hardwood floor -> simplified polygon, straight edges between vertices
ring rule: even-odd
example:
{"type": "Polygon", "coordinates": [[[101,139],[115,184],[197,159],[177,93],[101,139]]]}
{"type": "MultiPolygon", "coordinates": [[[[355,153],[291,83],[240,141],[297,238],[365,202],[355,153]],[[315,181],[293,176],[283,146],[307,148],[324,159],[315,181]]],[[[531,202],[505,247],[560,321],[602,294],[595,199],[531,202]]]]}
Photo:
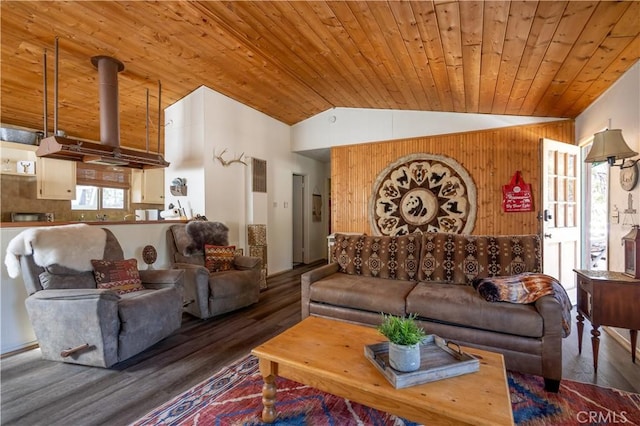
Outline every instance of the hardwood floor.
{"type": "MultiPolygon", "coordinates": [[[[261,293],[260,302],[252,307],[205,321],[185,315],[181,329],[173,335],[140,354],[110,369],[95,368],[42,360],[38,348],[4,358],[0,362],[1,386],[1,402],[0,421],[1,425],[126,425],[136,420],[154,408],[209,377],[224,366],[249,353],[250,349],[291,326],[300,320],[300,297],[299,274],[317,267],[318,263],[304,266],[268,279],[269,288],[261,293]]],[[[640,363],[632,365],[630,354],[604,331],[601,337],[598,375],[593,375],[590,335],[591,325],[586,326],[582,355],[578,355],[575,325],[572,334],[564,340],[563,350],[565,378],[631,391],[640,392],[640,363]]]]}

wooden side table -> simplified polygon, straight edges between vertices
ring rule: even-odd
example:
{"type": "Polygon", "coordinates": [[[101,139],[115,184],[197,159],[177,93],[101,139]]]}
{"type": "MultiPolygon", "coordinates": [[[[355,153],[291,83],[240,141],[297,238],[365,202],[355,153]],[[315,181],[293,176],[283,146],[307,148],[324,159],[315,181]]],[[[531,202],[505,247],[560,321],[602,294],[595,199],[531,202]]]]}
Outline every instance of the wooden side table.
{"type": "Polygon", "coordinates": [[[635,351],[640,320],[639,304],[640,298],[640,281],[620,272],[604,271],[574,270],[577,275],[577,314],[578,348],[580,354],[582,347],[582,337],[585,317],[592,323],[592,341],[594,372],[597,373],[600,326],[610,326],[629,329],[630,333],[632,362],[635,363],[635,351]]]}

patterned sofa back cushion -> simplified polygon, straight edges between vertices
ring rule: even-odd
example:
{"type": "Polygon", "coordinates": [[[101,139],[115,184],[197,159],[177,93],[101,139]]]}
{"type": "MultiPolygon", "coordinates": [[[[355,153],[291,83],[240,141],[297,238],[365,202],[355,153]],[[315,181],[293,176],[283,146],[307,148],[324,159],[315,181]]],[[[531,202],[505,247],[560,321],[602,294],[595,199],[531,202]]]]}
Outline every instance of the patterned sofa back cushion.
{"type": "Polygon", "coordinates": [[[341,272],[353,275],[359,275],[404,280],[417,280],[420,250],[421,235],[417,234],[396,237],[335,234],[334,258],[339,265],[341,272]]]}
{"type": "Polygon", "coordinates": [[[470,284],[476,278],[513,275],[527,272],[542,273],[541,243],[539,235],[480,236],[440,233],[424,233],[422,239],[419,272],[418,277],[419,281],[431,281],[460,284],[470,284]]]}

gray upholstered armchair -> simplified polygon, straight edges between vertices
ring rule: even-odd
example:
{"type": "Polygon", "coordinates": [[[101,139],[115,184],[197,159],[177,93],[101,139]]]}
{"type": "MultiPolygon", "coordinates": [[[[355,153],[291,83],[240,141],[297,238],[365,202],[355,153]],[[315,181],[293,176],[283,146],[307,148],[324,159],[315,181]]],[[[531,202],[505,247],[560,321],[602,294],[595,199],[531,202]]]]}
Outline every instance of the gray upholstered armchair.
{"type": "Polygon", "coordinates": [[[258,302],[260,289],[259,285],[261,270],[261,259],[256,257],[234,255],[231,270],[211,272],[205,266],[205,257],[202,244],[228,245],[227,238],[228,229],[218,222],[211,222],[199,223],[195,221],[188,224],[174,224],[167,231],[167,245],[172,267],[185,270],[184,282],[185,312],[200,318],[205,319],[242,308],[258,302]],[[187,230],[187,226],[193,227],[200,226],[220,227],[220,235],[207,236],[199,235],[195,242],[187,230]]]}
{"type": "Polygon", "coordinates": [[[50,360],[102,367],[108,367],[135,355],[171,334],[180,327],[182,318],[182,286],[183,270],[156,270],[138,271],[140,279],[135,278],[136,291],[131,291],[121,294],[120,290],[98,288],[92,267],[94,256],[104,248],[102,256],[97,256],[98,260],[110,265],[128,263],[134,272],[137,268],[134,260],[124,261],[122,247],[110,230],[95,227],[71,225],[46,228],[32,228],[41,234],[22,233],[16,238],[12,253],[8,253],[6,263],[11,276],[10,260],[13,264],[14,273],[21,272],[29,295],[25,302],[29,317],[44,358],[50,360]],[[64,261],[51,264],[46,262],[47,256],[39,253],[35,242],[43,246],[49,238],[49,246],[54,246],[61,238],[55,236],[63,235],[77,245],[68,251],[50,250],[47,255],[64,261]],[[75,263],[79,257],[84,257],[86,266],[79,270],[71,268],[64,263],[75,263]],[[96,242],[79,242],[79,235],[97,235],[96,242]]]}

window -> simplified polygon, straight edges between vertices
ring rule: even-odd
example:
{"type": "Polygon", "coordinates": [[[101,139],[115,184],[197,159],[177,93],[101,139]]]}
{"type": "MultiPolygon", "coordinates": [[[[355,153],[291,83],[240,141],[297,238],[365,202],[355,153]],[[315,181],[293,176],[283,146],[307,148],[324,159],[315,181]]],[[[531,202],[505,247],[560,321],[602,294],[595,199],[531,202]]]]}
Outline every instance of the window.
{"type": "Polygon", "coordinates": [[[71,202],[71,210],[90,210],[117,209],[122,210],[126,209],[127,190],[129,190],[130,174],[130,170],[117,167],[82,163],[78,163],[76,177],[77,181],[76,190],[76,199],[71,202]]]}
{"type": "Polygon", "coordinates": [[[125,193],[124,189],[114,188],[102,188],[102,207],[105,209],[125,209],[125,193]]]}
{"type": "Polygon", "coordinates": [[[72,200],[71,205],[71,210],[98,210],[98,196],[99,188],[94,186],[76,185],[76,195],[75,200],[72,200]]]}
{"type": "Polygon", "coordinates": [[[125,190],[120,188],[115,188],[80,185],[76,185],[76,199],[72,200],[71,209],[74,210],[88,210],[111,209],[125,209],[125,190]]]}

